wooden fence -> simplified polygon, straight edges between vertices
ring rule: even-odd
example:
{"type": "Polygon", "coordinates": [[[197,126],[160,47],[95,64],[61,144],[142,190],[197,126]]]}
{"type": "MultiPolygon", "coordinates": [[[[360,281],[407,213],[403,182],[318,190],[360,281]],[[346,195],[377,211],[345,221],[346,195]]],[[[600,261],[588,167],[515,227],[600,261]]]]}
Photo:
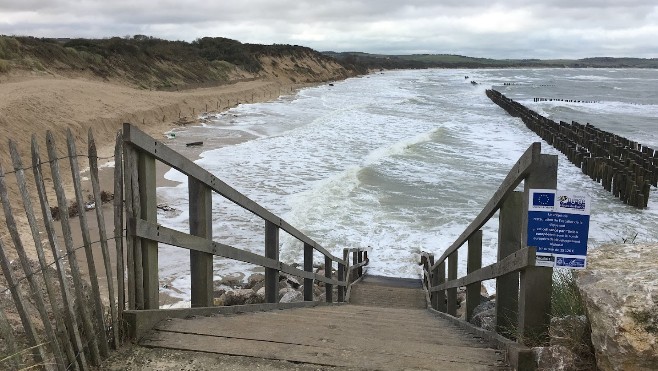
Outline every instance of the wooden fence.
{"type": "MultiPolygon", "coordinates": [[[[432,310],[455,318],[457,311],[457,288],[466,286],[465,312],[466,322],[472,318],[474,308],[480,304],[481,281],[496,279],[496,334],[488,334],[483,330],[478,330],[485,336],[492,336],[506,344],[513,344],[501,337],[516,339],[522,344],[532,342],[547,336],[550,322],[552,281],[552,268],[535,266],[535,248],[527,245],[528,206],[530,189],[555,189],[557,184],[557,156],[541,154],[541,143],[533,143],[513,167],[486,206],[454,242],[435,260],[432,254],[422,253],[422,261],[425,287],[429,293],[432,310]],[[499,210],[498,248],[498,262],[482,268],[482,226],[499,210]],[[467,276],[457,277],[458,249],[467,244],[467,276]],[[520,192],[514,190],[523,181],[524,191],[520,192]]],[[[532,361],[528,349],[512,346],[507,349],[510,362],[516,365],[532,361]]]]}
{"type": "MultiPolygon", "coordinates": [[[[97,365],[108,356],[110,348],[116,348],[124,341],[120,331],[122,279],[122,271],[113,274],[111,260],[123,261],[122,247],[123,225],[121,218],[122,203],[120,182],[114,187],[115,228],[113,237],[107,236],[102,205],[107,198],[99,187],[98,157],[93,134],[89,132],[87,154],[78,154],[73,134],[68,131],[66,155],[62,156],[57,148],[53,133],[48,132],[46,137],[47,159],[43,162],[37,138],[32,136],[31,166],[25,166],[15,143],[10,140],[9,144],[13,171],[6,172],[0,163],[0,192],[7,230],[13,246],[7,246],[0,238],[0,263],[7,288],[0,293],[11,293],[11,300],[3,300],[0,310],[0,336],[4,339],[0,367],[4,369],[23,369],[36,367],[61,370],[85,370],[97,365]],[[80,175],[79,159],[88,160],[91,186],[90,202],[83,195],[85,182],[80,175]],[[106,289],[101,292],[94,252],[101,249],[104,271],[103,284],[106,289]],[[91,237],[86,207],[95,209],[95,222],[99,229],[99,235],[91,237]],[[24,241],[19,229],[27,220],[33,241],[24,241]],[[64,185],[72,185],[75,202],[69,203],[64,185]],[[9,260],[15,250],[21,269],[13,265],[9,260]],[[57,206],[51,207],[48,198],[54,190],[57,206]],[[82,236],[82,246],[75,246],[73,235],[82,236]],[[38,262],[33,263],[27,251],[36,251],[38,262]],[[34,209],[32,198],[39,197],[39,211],[34,209]],[[61,220],[59,232],[53,214],[61,220]],[[81,267],[82,255],[86,258],[86,267],[81,267]],[[12,319],[16,316],[20,317],[20,325],[12,319]],[[20,194],[20,200],[10,198],[16,194],[20,194]],[[115,252],[110,251],[110,244],[115,246],[115,252]],[[114,289],[117,276],[118,292],[114,289]],[[70,177],[65,176],[66,170],[70,170],[70,177]]],[[[115,156],[116,170],[121,170],[121,138],[117,137],[115,156]]]]}
{"type": "MultiPolygon", "coordinates": [[[[343,302],[349,285],[362,274],[363,266],[367,264],[367,253],[362,249],[345,249],[343,259],[334,256],[322,246],[282,219],[228,185],[185,157],[145,134],[133,125],[124,124],[123,135],[125,146],[125,170],[124,179],[127,216],[128,294],[128,306],[130,310],[126,312],[131,335],[137,337],[158,318],[196,313],[211,313],[204,309],[213,306],[213,257],[218,256],[256,265],[265,268],[265,304],[276,304],[279,299],[279,272],[302,278],[304,282],[304,299],[305,303],[313,302],[313,281],[324,282],[326,293],[326,302],[334,303],[333,288],[337,288],[337,302],[343,302]],[[264,223],[264,256],[212,240],[212,192],[219,195],[262,219],[264,223]],[[157,314],[152,311],[158,309],[158,242],[190,250],[191,284],[191,306],[199,311],[162,310],[157,314]],[[162,162],[188,176],[190,232],[182,232],[157,224],[155,191],[156,161],[162,162]],[[304,259],[302,270],[279,260],[279,231],[284,231],[302,243],[304,259]],[[324,275],[313,272],[313,261],[314,251],[324,255],[324,275]],[[348,254],[353,253],[353,263],[349,263],[348,254]],[[333,269],[337,269],[337,278],[332,277],[333,269]]],[[[254,305],[253,309],[275,309],[278,305],[254,305]]]]}
{"type": "Polygon", "coordinates": [[[562,121],[558,123],[540,115],[515,101],[494,90],[487,90],[488,97],[511,115],[515,117],[520,117],[526,125],[548,143],[566,155],[570,162],[579,168],[594,181],[601,183],[604,188],[625,203],[640,208],[647,208],[651,186],[658,187],[658,151],[645,145],[597,128],[590,124],[583,125],[574,121],[570,124],[562,121]]]}

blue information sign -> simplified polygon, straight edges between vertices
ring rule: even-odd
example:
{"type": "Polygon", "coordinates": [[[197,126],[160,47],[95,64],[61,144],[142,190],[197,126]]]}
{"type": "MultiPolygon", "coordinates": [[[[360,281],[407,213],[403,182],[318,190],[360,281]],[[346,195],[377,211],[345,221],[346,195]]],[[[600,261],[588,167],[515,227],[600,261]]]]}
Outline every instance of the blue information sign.
{"type": "Polygon", "coordinates": [[[590,199],[588,195],[574,192],[539,189],[532,189],[530,193],[528,216],[528,236],[527,245],[537,247],[537,258],[536,265],[540,266],[563,267],[578,269],[583,269],[586,265],[587,244],[590,214],[590,199]]]}

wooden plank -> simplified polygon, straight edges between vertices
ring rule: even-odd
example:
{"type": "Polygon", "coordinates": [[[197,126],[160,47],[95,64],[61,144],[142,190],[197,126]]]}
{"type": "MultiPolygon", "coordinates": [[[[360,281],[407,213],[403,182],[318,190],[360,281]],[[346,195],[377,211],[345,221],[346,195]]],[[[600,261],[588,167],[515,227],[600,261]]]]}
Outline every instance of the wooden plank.
{"type": "MultiPolygon", "coordinates": [[[[28,191],[22,162],[16,146],[14,142],[10,139],[9,144],[12,163],[15,173],[16,179],[21,195],[24,210],[27,217],[40,266],[40,270],[43,276],[46,290],[53,313],[59,313],[59,308],[57,304],[58,297],[53,284],[46,274],[48,267],[40,234],[32,202],[28,191]]],[[[70,337],[61,316],[54,316],[57,332],[63,334],[63,347],[69,362],[77,369],[77,364],[73,347],[70,341],[70,337]]],[[[64,359],[64,355],[60,350],[61,361],[60,363],[63,368],[66,368],[66,359],[64,359]]],[[[44,314],[39,313],[44,321],[50,321],[47,312],[44,307],[44,314]]],[[[24,266],[27,265],[29,270],[31,269],[27,260],[27,256],[21,256],[21,261],[25,260],[24,266]]],[[[59,345],[59,341],[53,332],[51,336],[55,338],[55,344],[59,345]]],[[[21,245],[22,255],[25,255],[25,252],[21,245]]],[[[44,325],[44,329],[48,327],[53,327],[49,325],[44,325]]],[[[0,174],[3,168],[0,164],[0,174]]],[[[31,273],[27,275],[31,279],[31,273]]],[[[42,296],[39,291],[38,296],[42,296]]]]}
{"type": "Polygon", "coordinates": [[[513,272],[519,271],[528,267],[534,266],[535,260],[535,248],[524,248],[508,256],[501,261],[482,268],[471,273],[461,278],[452,280],[431,288],[430,291],[438,291],[465,286],[474,283],[491,279],[513,272]]]}
{"type": "MultiPolygon", "coordinates": [[[[547,338],[550,324],[552,282],[552,268],[542,267],[527,267],[520,275],[518,331],[522,341],[529,341],[533,342],[542,339],[547,338]]],[[[556,189],[557,183],[557,176],[558,158],[554,155],[541,155],[537,165],[524,182],[524,189],[521,238],[524,247],[527,243],[527,237],[529,189],[556,189]]]]}
{"type": "MultiPolygon", "coordinates": [[[[189,200],[189,214],[190,234],[210,240],[212,240],[212,194],[210,189],[200,182],[193,178],[188,178],[189,200]]],[[[191,307],[205,307],[213,305],[213,255],[209,253],[191,250],[190,255],[191,289],[191,307]]]]}
{"type": "MultiPolygon", "coordinates": [[[[344,265],[340,263],[338,263],[337,279],[340,281],[344,281],[345,271],[344,265]]],[[[338,286],[337,289],[337,301],[339,302],[343,302],[344,300],[345,295],[344,288],[343,286],[338,286]]]]}
{"type": "Polygon", "coordinates": [[[11,293],[14,303],[21,320],[29,346],[36,350],[33,354],[33,358],[37,365],[44,365],[48,359],[46,350],[43,343],[38,338],[34,326],[25,306],[25,301],[18,287],[18,283],[15,278],[9,263],[5,250],[5,245],[0,238],[0,265],[1,269],[11,293]]]}
{"type": "MultiPolygon", "coordinates": [[[[313,254],[314,250],[312,246],[304,242],[304,271],[308,273],[313,273],[313,254]]],[[[314,280],[311,278],[304,278],[304,301],[314,301],[314,294],[313,290],[314,280]]]]}
{"type": "MultiPolygon", "coordinates": [[[[456,279],[458,274],[457,270],[458,262],[458,251],[456,250],[449,255],[448,262],[448,282],[456,279]]],[[[447,313],[453,316],[457,315],[456,314],[457,304],[457,287],[447,289],[447,313]]]]}
{"type": "MultiPolygon", "coordinates": [[[[135,304],[135,309],[147,309],[144,305],[144,280],[142,248],[142,238],[133,238],[133,247],[132,251],[133,255],[134,286],[135,304]]],[[[129,154],[127,157],[131,173],[130,177],[131,181],[131,189],[130,193],[132,198],[131,202],[132,208],[132,213],[129,217],[142,217],[141,206],[141,198],[139,181],[141,180],[139,176],[139,154],[137,150],[131,146],[127,149],[129,154]]]]}
{"type": "MultiPolygon", "coordinates": [[[[142,219],[157,223],[156,175],[156,165],[155,158],[143,152],[139,152],[138,165],[138,176],[140,211],[142,219]]],[[[144,309],[159,309],[159,286],[158,263],[158,246],[156,242],[141,240],[141,257],[143,276],[144,309]]]]}
{"type": "Polygon", "coordinates": [[[94,198],[96,215],[99,231],[99,236],[104,265],[106,275],[108,294],[108,303],[110,311],[110,318],[112,334],[112,342],[114,350],[119,348],[119,336],[114,288],[114,281],[112,271],[112,267],[108,243],[108,238],[105,223],[105,219],[103,211],[103,205],[100,187],[98,165],[98,158],[96,146],[91,128],[88,130],[88,155],[93,196],[94,198]]]}
{"type": "MultiPolygon", "coordinates": [[[[468,239],[467,266],[467,273],[471,273],[481,268],[482,262],[482,230],[478,230],[468,239]]],[[[474,309],[480,304],[481,290],[481,282],[475,282],[466,286],[466,318],[468,322],[472,319],[474,309]]]]}
{"type": "MultiPolygon", "coordinates": [[[[135,225],[129,222],[126,225],[126,246],[127,244],[126,258],[128,302],[128,309],[132,310],[136,309],[136,284],[134,256],[135,245],[138,239],[136,236],[135,225]]],[[[134,198],[132,194],[133,184],[133,174],[136,161],[134,157],[134,151],[131,147],[123,145],[124,174],[124,186],[125,208],[128,219],[137,217],[133,208],[134,198]]]]}
{"type": "Polygon", "coordinates": [[[535,142],[529,147],[512,168],[497,190],[483,209],[460,236],[442,255],[435,263],[434,268],[443,261],[453,252],[463,245],[474,232],[480,229],[495,213],[500,207],[509,194],[516,188],[531,171],[539,159],[541,151],[541,143],[535,142]]]}
{"type": "MultiPolygon", "coordinates": [[[[509,196],[500,209],[499,219],[498,242],[498,260],[499,262],[520,249],[522,244],[521,239],[521,228],[523,209],[523,192],[515,192],[509,196]]],[[[518,308],[519,272],[512,272],[496,278],[496,332],[504,336],[509,337],[514,336],[515,330],[518,323],[518,308]]]]}
{"type": "MultiPolygon", "coordinates": [[[[437,290],[437,310],[443,312],[447,312],[447,298],[445,289],[438,289],[441,285],[445,284],[446,280],[446,266],[445,262],[441,262],[437,268],[438,277],[437,284],[438,282],[437,290]]],[[[429,290],[432,292],[434,287],[429,290]]]]}
{"type": "MultiPolygon", "coordinates": [[[[15,250],[18,254],[20,262],[27,280],[30,286],[35,303],[34,303],[44,327],[49,346],[53,353],[55,362],[59,369],[65,369],[66,360],[60,344],[50,321],[44,300],[42,288],[40,283],[36,279],[35,273],[31,266],[18,230],[9,198],[5,180],[5,174],[3,166],[0,163],[0,197],[5,217],[5,222],[13,242],[15,250]]],[[[21,185],[19,180],[19,188],[22,194],[29,199],[24,180],[21,185]]],[[[21,166],[18,170],[22,173],[21,166]]],[[[35,222],[33,214],[32,221],[35,222]]],[[[37,236],[39,232],[36,230],[37,236]]],[[[33,226],[33,233],[35,227],[33,226]]]]}
{"type": "Polygon", "coordinates": [[[3,363],[8,364],[12,369],[19,370],[21,366],[19,360],[20,356],[20,352],[17,348],[15,338],[12,332],[11,326],[9,322],[3,309],[0,307],[0,335],[4,341],[6,349],[7,355],[3,363]]]}
{"type": "Polygon", "coordinates": [[[158,141],[144,133],[134,126],[129,124],[124,124],[123,129],[124,140],[162,162],[174,168],[184,174],[198,180],[230,201],[249,211],[265,220],[278,226],[285,231],[302,242],[310,245],[325,256],[329,256],[335,261],[341,260],[331,254],[320,245],[279,217],[272,213],[216,177],[195,163],[158,141]]]}
{"type": "Polygon", "coordinates": [[[322,306],[339,306],[343,304],[331,304],[320,302],[295,302],[293,303],[267,303],[216,307],[194,308],[160,309],[154,310],[131,310],[125,311],[126,325],[130,339],[134,340],[138,340],[160,322],[169,318],[179,318],[183,319],[198,316],[230,315],[255,312],[279,310],[298,308],[306,308],[322,306]]]}
{"type": "MultiPolygon", "coordinates": [[[[55,231],[54,224],[45,188],[42,172],[42,163],[40,157],[39,148],[35,134],[31,138],[32,166],[36,187],[40,202],[42,215],[47,236],[56,268],[57,275],[63,306],[64,320],[69,333],[73,335],[71,339],[75,348],[78,364],[83,371],[88,369],[86,357],[79,330],[77,318],[73,304],[73,299],[71,295],[64,261],[55,231]]],[[[93,346],[90,345],[90,352],[93,346]]]]}
{"type": "MultiPolygon", "coordinates": [[[[276,261],[278,267],[279,259],[279,230],[278,226],[266,220],[265,225],[265,257],[276,261]]],[[[278,268],[266,267],[265,270],[265,299],[267,303],[278,303],[279,299],[279,272],[278,268]]]]}
{"type": "Polygon", "coordinates": [[[123,144],[121,132],[117,132],[114,155],[115,160],[114,177],[114,198],[113,202],[114,218],[114,232],[116,256],[117,292],[117,312],[118,322],[121,323],[123,319],[123,313],[126,304],[125,285],[124,248],[123,240],[124,234],[124,214],[123,169],[123,144]]]}
{"type": "Polygon", "coordinates": [[[336,285],[341,285],[346,286],[346,283],[328,279],[321,275],[311,272],[306,272],[288,265],[266,257],[230,246],[178,231],[162,226],[154,224],[139,219],[137,220],[129,220],[128,225],[135,229],[136,236],[141,238],[153,240],[158,242],[191,250],[205,252],[231,259],[268,268],[277,269],[282,272],[298,277],[315,280],[336,285]]]}
{"type": "Polygon", "coordinates": [[[93,310],[98,328],[99,348],[102,357],[109,357],[109,350],[104,317],[104,306],[101,299],[98,280],[98,275],[96,270],[86,214],[84,207],[85,202],[82,191],[77,153],[75,145],[75,140],[70,129],[67,129],[67,145],[75,196],[78,205],[80,226],[88,269],[90,284],[92,292],[93,310]]]}
{"type": "MultiPolygon", "coordinates": [[[[325,276],[329,279],[333,278],[332,277],[332,262],[331,258],[327,257],[325,257],[325,264],[324,268],[325,272],[325,276]]],[[[333,301],[333,285],[329,284],[325,284],[325,288],[326,302],[328,303],[332,303],[333,301]]]]}
{"type": "MultiPolygon", "coordinates": [[[[79,303],[86,303],[86,298],[83,283],[77,259],[76,250],[73,245],[72,233],[67,212],[68,208],[68,202],[63,187],[63,183],[60,171],[57,149],[52,132],[47,131],[46,137],[46,141],[51,173],[60,212],[60,219],[69,265],[71,268],[71,274],[74,283],[75,299],[79,303]]],[[[84,343],[88,343],[91,354],[91,363],[95,366],[100,365],[100,356],[97,339],[92,321],[86,305],[78,305],[78,309],[82,320],[84,331],[87,336],[84,343]]]]}

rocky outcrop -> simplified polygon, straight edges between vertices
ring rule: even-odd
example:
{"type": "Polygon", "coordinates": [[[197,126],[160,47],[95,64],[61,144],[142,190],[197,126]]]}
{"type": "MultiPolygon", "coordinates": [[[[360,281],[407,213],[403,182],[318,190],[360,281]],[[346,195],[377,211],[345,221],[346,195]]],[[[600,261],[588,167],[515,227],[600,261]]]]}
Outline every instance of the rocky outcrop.
{"type": "Polygon", "coordinates": [[[591,339],[596,353],[597,365],[601,370],[658,370],[658,245],[638,244],[606,245],[590,251],[588,257],[588,268],[578,274],[577,282],[586,306],[587,312],[591,325],[591,339]]]}

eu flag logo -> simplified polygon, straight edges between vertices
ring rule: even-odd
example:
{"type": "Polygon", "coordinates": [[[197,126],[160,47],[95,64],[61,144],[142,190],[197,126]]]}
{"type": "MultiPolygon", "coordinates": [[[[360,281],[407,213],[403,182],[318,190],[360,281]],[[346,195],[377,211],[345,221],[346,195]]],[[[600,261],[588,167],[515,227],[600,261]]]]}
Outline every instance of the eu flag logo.
{"type": "Polygon", "coordinates": [[[536,206],[543,207],[541,206],[549,207],[553,207],[555,202],[555,194],[553,193],[542,193],[538,192],[533,194],[533,206],[538,207],[536,206]]]}

